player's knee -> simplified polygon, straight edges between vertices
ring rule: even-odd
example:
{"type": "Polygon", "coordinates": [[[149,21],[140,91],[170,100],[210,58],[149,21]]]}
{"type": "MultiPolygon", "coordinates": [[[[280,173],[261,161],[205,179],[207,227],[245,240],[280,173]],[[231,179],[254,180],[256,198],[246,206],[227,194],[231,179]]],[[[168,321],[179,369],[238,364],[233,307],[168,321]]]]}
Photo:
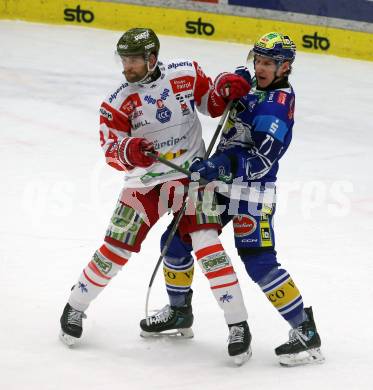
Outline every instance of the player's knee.
{"type": "Polygon", "coordinates": [[[192,233],[190,233],[190,237],[191,237],[193,249],[195,253],[201,249],[218,245],[222,246],[221,245],[221,240],[220,242],[218,231],[215,229],[211,228],[209,229],[205,229],[196,231],[192,233]]]}
{"type": "Polygon", "coordinates": [[[276,269],[281,265],[277,261],[276,254],[275,250],[268,252],[264,252],[260,254],[252,255],[246,255],[240,256],[243,262],[246,270],[251,279],[256,283],[262,281],[272,270],[276,269]]]}
{"type": "Polygon", "coordinates": [[[104,278],[111,278],[115,276],[122,268],[128,261],[131,255],[131,252],[127,250],[110,244],[105,242],[94,254],[90,264],[89,265],[92,271],[100,275],[104,278]]]}
{"type": "MultiPolygon", "coordinates": [[[[180,236],[176,233],[173,238],[166,253],[166,256],[172,258],[186,258],[190,256],[191,256],[192,246],[189,244],[181,240],[180,236]]],[[[161,237],[160,244],[161,250],[162,252],[165,245],[170,233],[170,229],[167,229],[163,234],[161,237]]]]}

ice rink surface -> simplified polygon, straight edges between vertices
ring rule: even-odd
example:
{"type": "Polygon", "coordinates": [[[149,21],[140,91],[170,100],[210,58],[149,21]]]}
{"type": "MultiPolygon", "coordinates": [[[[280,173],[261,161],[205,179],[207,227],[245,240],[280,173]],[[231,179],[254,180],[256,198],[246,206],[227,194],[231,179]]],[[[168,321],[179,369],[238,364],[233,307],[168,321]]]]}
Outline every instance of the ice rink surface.
{"type": "MultiPolygon", "coordinates": [[[[372,389],[373,339],[372,334],[373,258],[370,242],[373,232],[373,192],[372,177],[373,155],[373,63],[298,52],[291,80],[297,95],[293,142],[280,164],[278,213],[276,221],[278,259],[290,272],[301,291],[306,305],[312,305],[323,345],[326,364],[285,369],[278,365],[273,349],[287,339],[288,326],[266,300],[259,288],[250,281],[234,249],[232,227],[228,225],[222,236],[226,248],[233,259],[245,297],[253,339],[253,357],[245,366],[237,368],[229,361],[226,351],[227,330],[223,317],[200,270],[196,267],[194,289],[195,338],[191,340],[144,340],[139,337],[139,320],[143,317],[146,289],[158,255],[159,238],[170,219],[167,215],[150,233],[140,254],[134,255],[125,268],[88,310],[83,340],[71,350],[58,341],[59,318],[73,284],[95,250],[100,245],[122,183],[121,173],[105,165],[98,138],[98,109],[102,99],[121,83],[122,75],[113,55],[116,43],[122,32],[0,21],[0,179],[1,191],[0,214],[0,388],[6,390],[145,389],[302,389],[372,389]]],[[[161,36],[161,58],[187,58],[196,60],[211,77],[244,63],[249,46],[161,36]]],[[[167,301],[160,271],[151,294],[150,307],[161,308],[167,301]]],[[[208,142],[219,120],[201,116],[205,137],[208,142]]]]}

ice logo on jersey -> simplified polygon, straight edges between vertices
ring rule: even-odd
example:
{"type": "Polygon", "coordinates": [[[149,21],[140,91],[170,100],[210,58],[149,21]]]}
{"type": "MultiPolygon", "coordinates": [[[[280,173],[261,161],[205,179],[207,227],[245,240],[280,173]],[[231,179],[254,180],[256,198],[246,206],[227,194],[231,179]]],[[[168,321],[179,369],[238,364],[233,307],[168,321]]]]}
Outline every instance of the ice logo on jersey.
{"type": "Polygon", "coordinates": [[[172,113],[168,108],[164,106],[163,108],[160,108],[157,110],[156,117],[157,120],[162,123],[166,123],[166,122],[170,121],[172,113]]]}

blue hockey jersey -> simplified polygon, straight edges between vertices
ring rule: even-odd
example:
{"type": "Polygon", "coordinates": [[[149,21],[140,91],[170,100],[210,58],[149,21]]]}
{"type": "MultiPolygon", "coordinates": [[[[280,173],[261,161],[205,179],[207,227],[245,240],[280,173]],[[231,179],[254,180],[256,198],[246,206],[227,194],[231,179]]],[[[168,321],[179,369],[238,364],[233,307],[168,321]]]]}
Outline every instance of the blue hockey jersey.
{"type": "Polygon", "coordinates": [[[255,77],[252,82],[253,86],[249,94],[241,98],[230,114],[217,149],[218,153],[224,153],[231,159],[233,177],[243,177],[243,181],[254,181],[263,183],[275,182],[279,165],[278,161],[286,151],[291,141],[294,118],[295,94],[290,84],[286,81],[276,89],[268,90],[260,90],[256,88],[256,82],[255,77]]]}

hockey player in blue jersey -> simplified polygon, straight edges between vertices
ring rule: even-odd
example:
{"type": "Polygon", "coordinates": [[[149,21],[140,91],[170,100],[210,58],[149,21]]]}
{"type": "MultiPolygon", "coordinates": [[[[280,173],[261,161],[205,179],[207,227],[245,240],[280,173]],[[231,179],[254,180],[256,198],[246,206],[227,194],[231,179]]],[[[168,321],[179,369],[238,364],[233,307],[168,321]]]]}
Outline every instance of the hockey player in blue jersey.
{"type": "MultiPolygon", "coordinates": [[[[275,249],[275,235],[273,227],[273,218],[276,210],[275,187],[280,158],[284,155],[291,141],[294,121],[295,93],[288,80],[296,52],[295,45],[288,35],[272,32],[260,37],[247,57],[254,62],[255,76],[251,81],[252,89],[248,94],[239,100],[231,112],[216,152],[210,159],[195,162],[189,169],[193,172],[199,172],[200,176],[211,181],[216,180],[232,183],[228,196],[217,194],[219,204],[225,206],[225,210],[221,217],[224,225],[233,220],[236,248],[249,276],[260,288],[282,317],[290,324],[289,341],[276,348],[275,352],[283,365],[295,365],[324,361],[320,349],[321,341],[314,322],[312,308],[304,308],[301,294],[288,272],[280,266],[275,249]]],[[[165,258],[165,264],[181,272],[184,264],[190,267],[192,247],[176,235],[165,258]]],[[[166,276],[166,284],[171,306],[191,305],[186,298],[185,287],[181,293],[166,276]]],[[[241,323],[231,326],[230,338],[239,343],[250,343],[251,336],[241,323]]],[[[151,330],[143,319],[140,325],[143,330],[155,332],[168,327],[174,327],[175,319],[170,317],[152,323],[151,330]]],[[[210,265],[203,272],[218,272],[220,264],[210,265]]],[[[250,78],[247,69],[242,67],[235,71],[242,76],[250,78]]],[[[162,238],[162,246],[169,235],[167,230],[162,238]]]]}

